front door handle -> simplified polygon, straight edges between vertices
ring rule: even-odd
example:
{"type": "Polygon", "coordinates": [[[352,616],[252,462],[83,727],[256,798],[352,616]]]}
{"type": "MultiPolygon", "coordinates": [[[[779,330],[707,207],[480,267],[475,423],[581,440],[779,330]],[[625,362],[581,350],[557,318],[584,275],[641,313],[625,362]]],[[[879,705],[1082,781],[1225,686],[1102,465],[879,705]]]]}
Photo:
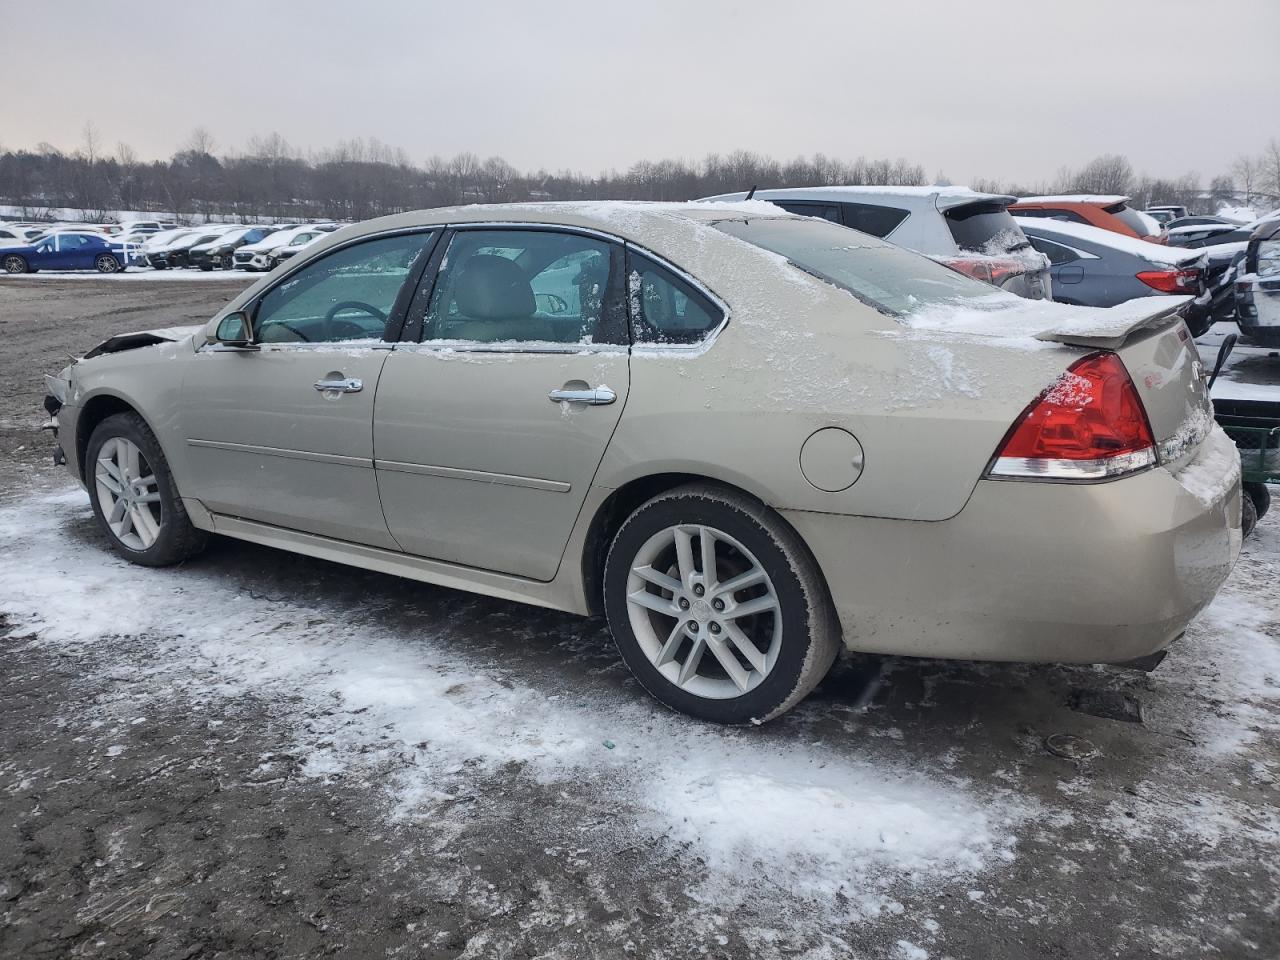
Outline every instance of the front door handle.
{"type": "Polygon", "coordinates": [[[363,391],[363,381],[357,378],[342,378],[340,379],[322,379],[315,382],[314,386],[317,391],[326,392],[353,393],[363,391]]]}
{"type": "Polygon", "coordinates": [[[568,402],[573,403],[582,403],[590,405],[605,405],[614,403],[617,398],[616,392],[606,386],[594,388],[579,389],[561,388],[551,390],[548,396],[551,402],[556,403],[568,402]]]}

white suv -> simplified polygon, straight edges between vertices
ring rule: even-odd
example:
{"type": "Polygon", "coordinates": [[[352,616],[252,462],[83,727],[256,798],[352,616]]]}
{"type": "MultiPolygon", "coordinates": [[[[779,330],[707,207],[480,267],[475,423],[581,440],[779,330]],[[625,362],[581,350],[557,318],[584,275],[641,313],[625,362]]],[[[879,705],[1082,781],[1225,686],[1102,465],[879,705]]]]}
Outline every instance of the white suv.
{"type": "MultiPolygon", "coordinates": [[[[756,190],[752,197],[773,203],[792,213],[820,217],[915,250],[961,272],[1027,298],[1048,299],[1052,295],[1048,259],[1035,251],[1007,209],[1016,197],[975,192],[965,187],[941,186],[830,186],[756,190]]],[[[703,199],[715,201],[730,201],[746,199],[747,193],[732,193],[703,199]]]]}

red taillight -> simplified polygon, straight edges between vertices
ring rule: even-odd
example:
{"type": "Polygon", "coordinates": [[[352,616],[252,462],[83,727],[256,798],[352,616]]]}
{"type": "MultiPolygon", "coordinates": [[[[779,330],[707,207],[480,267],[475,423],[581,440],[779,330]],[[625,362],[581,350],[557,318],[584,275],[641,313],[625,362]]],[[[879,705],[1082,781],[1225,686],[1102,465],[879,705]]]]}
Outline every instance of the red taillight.
{"type": "Polygon", "coordinates": [[[1000,286],[1011,277],[1026,271],[1025,265],[1016,260],[1008,260],[991,257],[968,258],[964,257],[944,257],[938,259],[940,263],[975,279],[995,285],[1000,286]]]}
{"type": "Polygon", "coordinates": [[[1187,268],[1158,271],[1146,271],[1135,274],[1137,278],[1152,288],[1161,292],[1176,294],[1197,294],[1201,292],[1200,272],[1198,268],[1187,268]]]}
{"type": "Polygon", "coordinates": [[[1102,351],[1078,360],[1019,417],[1001,445],[988,474],[998,478],[1069,480],[1104,480],[1153,466],[1156,461],[1155,441],[1146,413],[1128,372],[1116,354],[1102,351]]]}

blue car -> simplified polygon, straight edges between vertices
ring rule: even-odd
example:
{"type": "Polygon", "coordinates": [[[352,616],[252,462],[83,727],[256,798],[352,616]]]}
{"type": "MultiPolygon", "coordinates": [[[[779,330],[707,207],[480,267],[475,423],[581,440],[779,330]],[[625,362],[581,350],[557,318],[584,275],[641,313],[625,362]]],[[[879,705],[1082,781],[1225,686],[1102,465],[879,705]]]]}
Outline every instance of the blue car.
{"type": "Polygon", "coordinates": [[[1226,265],[1211,264],[1207,252],[1156,244],[1089,225],[1046,219],[1014,218],[1034,248],[1049,258],[1054,301],[1092,307],[1110,307],[1142,296],[1185,295],[1195,298],[1182,313],[1194,336],[1201,336],[1214,321],[1213,310],[1222,297],[1231,293],[1230,285],[1221,285],[1221,275],[1226,265]],[[1209,286],[1211,266],[1215,285],[1209,286]]]}
{"type": "Polygon", "coordinates": [[[122,271],[132,264],[140,261],[140,252],[135,245],[116,242],[92,232],[57,232],[25,245],[0,247],[0,265],[6,273],[16,274],[46,270],[93,270],[106,274],[122,271]]]}

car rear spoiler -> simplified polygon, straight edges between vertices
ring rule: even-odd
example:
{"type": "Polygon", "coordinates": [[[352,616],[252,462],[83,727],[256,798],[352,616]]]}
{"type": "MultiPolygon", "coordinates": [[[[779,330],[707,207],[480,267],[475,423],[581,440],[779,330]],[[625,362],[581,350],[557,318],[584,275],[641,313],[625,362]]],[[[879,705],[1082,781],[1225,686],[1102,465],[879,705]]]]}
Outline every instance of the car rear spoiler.
{"type": "Polygon", "coordinates": [[[1134,299],[1110,308],[1091,309],[1034,335],[1039,340],[1102,349],[1118,349],[1130,335],[1141,329],[1165,326],[1172,320],[1180,318],[1183,310],[1194,299],[1189,296],[1153,296],[1134,299]]]}

